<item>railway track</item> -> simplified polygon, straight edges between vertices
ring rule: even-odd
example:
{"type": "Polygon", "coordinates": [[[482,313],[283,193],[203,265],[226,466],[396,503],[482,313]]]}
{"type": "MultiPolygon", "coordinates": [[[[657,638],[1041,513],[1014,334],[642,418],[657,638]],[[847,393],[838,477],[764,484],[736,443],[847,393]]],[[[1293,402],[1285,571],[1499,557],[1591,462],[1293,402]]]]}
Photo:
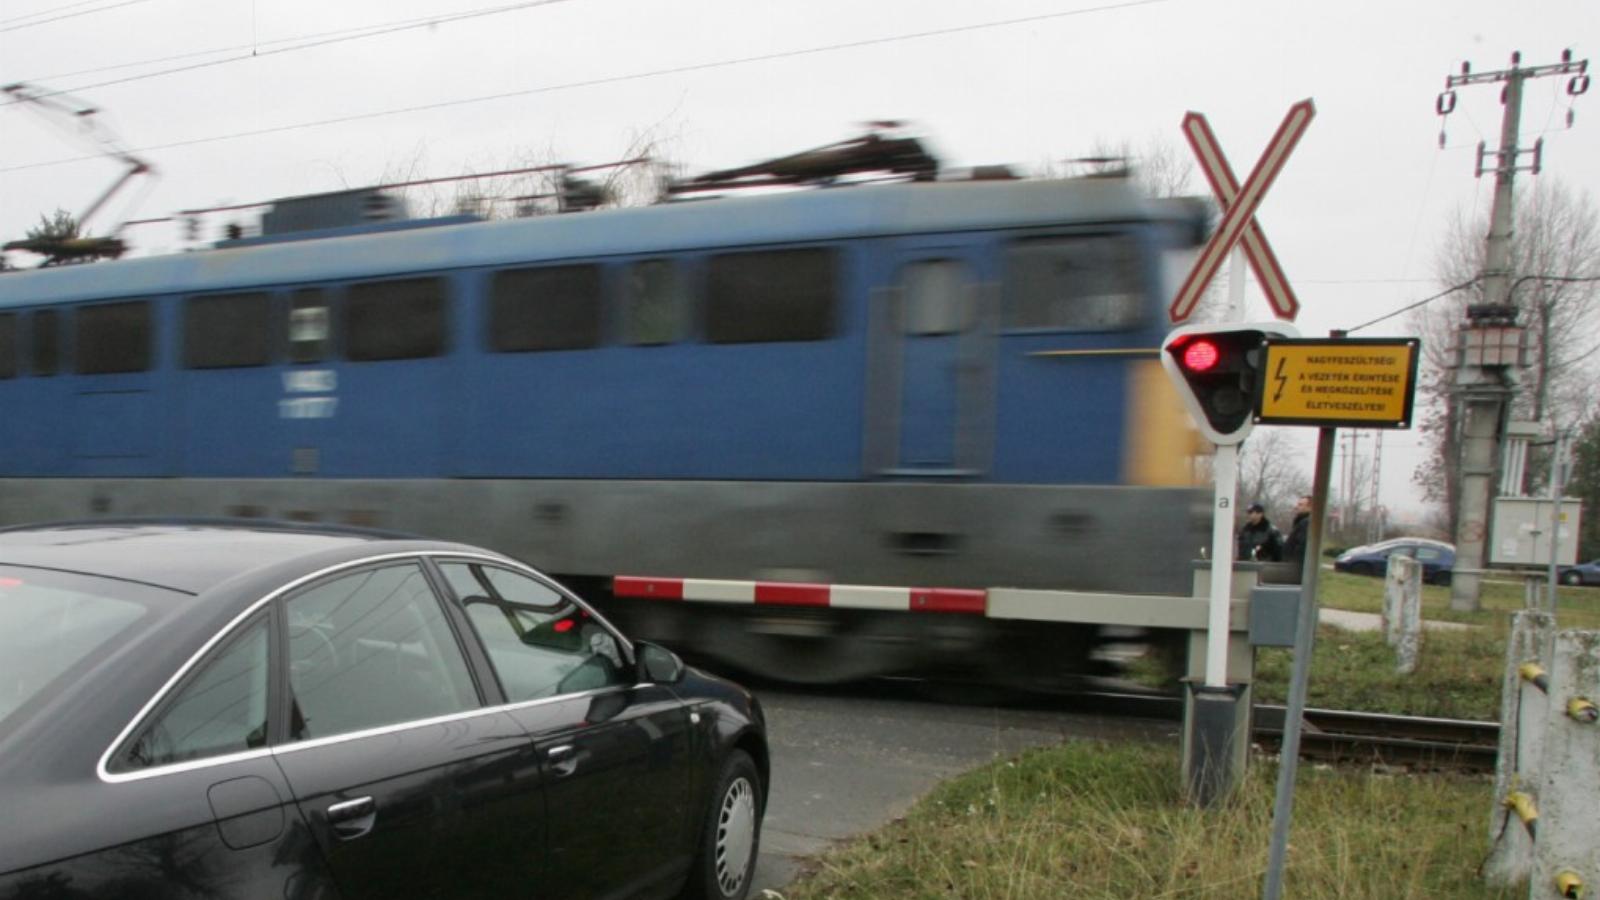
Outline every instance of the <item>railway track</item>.
{"type": "MultiPolygon", "coordinates": [[[[1416,769],[1473,772],[1492,771],[1496,763],[1500,727],[1497,722],[1419,717],[1308,708],[1304,714],[1300,750],[1301,758],[1329,762],[1402,766],[1416,769]]],[[[1182,717],[1182,698],[1159,694],[1092,692],[1079,696],[1085,705],[1103,713],[1174,719],[1182,717]]],[[[1281,746],[1286,711],[1283,706],[1259,704],[1254,709],[1253,742],[1273,752],[1281,746]]]]}

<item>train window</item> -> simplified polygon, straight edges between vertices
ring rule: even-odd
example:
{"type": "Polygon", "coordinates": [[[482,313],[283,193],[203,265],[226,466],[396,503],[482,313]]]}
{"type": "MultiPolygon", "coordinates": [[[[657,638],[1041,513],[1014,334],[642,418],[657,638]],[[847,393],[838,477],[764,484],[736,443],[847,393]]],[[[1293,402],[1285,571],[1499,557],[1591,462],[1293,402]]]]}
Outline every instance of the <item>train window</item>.
{"type": "Polygon", "coordinates": [[[492,286],[488,344],[496,352],[550,351],[597,347],[600,339],[601,292],[600,269],[595,264],[508,270],[495,273],[492,286]]]}
{"type": "Polygon", "coordinates": [[[901,327],[905,335],[930,336],[962,333],[970,327],[973,317],[973,297],[966,278],[965,267],[956,260],[929,260],[912,263],[902,271],[903,307],[901,327]]]}
{"type": "Polygon", "coordinates": [[[147,301],[130,301],[79,308],[75,318],[76,348],[75,371],[79,374],[104,374],[142,372],[150,369],[152,352],[151,304],[147,301]]]}
{"type": "Polygon", "coordinates": [[[1057,237],[1019,240],[1007,252],[1004,292],[1005,326],[1011,329],[1104,330],[1128,328],[1140,324],[1146,315],[1139,265],[1138,247],[1130,236],[1057,237]]]}
{"type": "Polygon", "coordinates": [[[291,294],[288,327],[290,360],[295,363],[314,363],[323,361],[328,358],[331,338],[331,318],[329,304],[321,288],[308,288],[295,291],[291,294]]]}
{"type": "Polygon", "coordinates": [[[59,373],[60,365],[60,323],[59,314],[53,310],[41,310],[30,314],[30,367],[33,374],[39,376],[53,376],[59,373]]]}
{"type": "Polygon", "coordinates": [[[622,311],[622,341],[630,345],[659,345],[677,342],[685,336],[687,323],[685,287],[680,269],[671,259],[652,259],[635,262],[628,266],[623,282],[622,311]]]}
{"type": "Polygon", "coordinates": [[[184,367],[194,369],[261,366],[272,362],[274,329],[273,298],[268,292],[188,297],[184,307],[184,367]]]}
{"type": "Polygon", "coordinates": [[[445,318],[444,281],[438,278],[418,278],[354,284],[350,286],[343,311],[343,327],[346,355],[352,361],[373,361],[441,356],[445,345],[445,318]]]}
{"type": "Polygon", "coordinates": [[[837,299],[836,253],[828,248],[747,252],[713,256],[709,263],[705,333],[713,343],[797,341],[822,340],[834,334],[837,299]]]}
{"type": "Polygon", "coordinates": [[[18,315],[14,313],[0,314],[0,378],[14,378],[18,373],[18,315]]]}

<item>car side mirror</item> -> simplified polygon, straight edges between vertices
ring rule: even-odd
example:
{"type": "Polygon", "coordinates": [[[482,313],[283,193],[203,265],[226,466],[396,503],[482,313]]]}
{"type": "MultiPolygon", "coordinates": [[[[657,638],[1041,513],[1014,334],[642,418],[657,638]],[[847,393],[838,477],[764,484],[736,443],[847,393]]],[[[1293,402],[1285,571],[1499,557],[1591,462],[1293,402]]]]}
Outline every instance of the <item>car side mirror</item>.
{"type": "Polygon", "coordinates": [[[673,684],[682,680],[686,668],[678,656],[666,648],[646,642],[639,642],[635,645],[639,673],[642,680],[663,684],[673,684]]]}

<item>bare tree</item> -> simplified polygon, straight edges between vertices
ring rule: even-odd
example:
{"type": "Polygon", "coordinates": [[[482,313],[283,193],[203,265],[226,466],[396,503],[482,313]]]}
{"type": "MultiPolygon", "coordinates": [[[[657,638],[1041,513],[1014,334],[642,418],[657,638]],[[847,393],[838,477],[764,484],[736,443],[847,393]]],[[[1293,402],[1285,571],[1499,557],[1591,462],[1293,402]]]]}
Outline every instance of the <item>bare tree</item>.
{"type": "Polygon", "coordinates": [[[1252,502],[1261,502],[1266,508],[1269,519],[1285,520],[1297,497],[1309,492],[1310,478],[1301,465],[1303,450],[1297,446],[1289,429],[1263,427],[1254,429],[1241,448],[1236,509],[1242,509],[1252,502]]]}
{"type": "MultiPolygon", "coordinates": [[[[1593,385],[1600,356],[1599,321],[1600,277],[1600,217],[1588,192],[1572,190],[1546,175],[1520,196],[1514,218],[1511,282],[1513,303],[1526,330],[1530,365],[1521,377],[1511,408],[1512,416],[1572,425],[1593,409],[1593,385]]],[[[1457,217],[1445,235],[1436,264],[1437,277],[1444,287],[1473,284],[1412,314],[1412,325],[1423,337],[1423,371],[1419,388],[1422,430],[1433,451],[1412,476],[1429,499],[1444,502],[1453,527],[1458,507],[1455,451],[1460,423],[1450,390],[1456,333],[1468,305],[1502,299],[1483,296],[1483,284],[1476,281],[1484,266],[1487,216],[1457,217]]]]}

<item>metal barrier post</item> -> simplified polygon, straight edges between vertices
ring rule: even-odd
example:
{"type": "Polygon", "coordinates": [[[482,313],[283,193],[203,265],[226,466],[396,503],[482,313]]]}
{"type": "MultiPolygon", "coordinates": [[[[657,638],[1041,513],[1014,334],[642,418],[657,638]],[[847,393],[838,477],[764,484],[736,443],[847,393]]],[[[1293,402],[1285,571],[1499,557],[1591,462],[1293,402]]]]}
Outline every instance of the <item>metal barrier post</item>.
{"type": "Polygon", "coordinates": [[[1501,725],[1493,807],[1489,822],[1490,853],[1484,865],[1484,875],[1490,882],[1509,885],[1527,878],[1532,869],[1533,839],[1529,831],[1515,820],[1521,815],[1515,795],[1526,795],[1530,804],[1538,803],[1546,712],[1550,702],[1546,694],[1548,679],[1539,665],[1555,627],[1554,618],[1543,611],[1525,610],[1513,614],[1502,685],[1501,725]]]}

